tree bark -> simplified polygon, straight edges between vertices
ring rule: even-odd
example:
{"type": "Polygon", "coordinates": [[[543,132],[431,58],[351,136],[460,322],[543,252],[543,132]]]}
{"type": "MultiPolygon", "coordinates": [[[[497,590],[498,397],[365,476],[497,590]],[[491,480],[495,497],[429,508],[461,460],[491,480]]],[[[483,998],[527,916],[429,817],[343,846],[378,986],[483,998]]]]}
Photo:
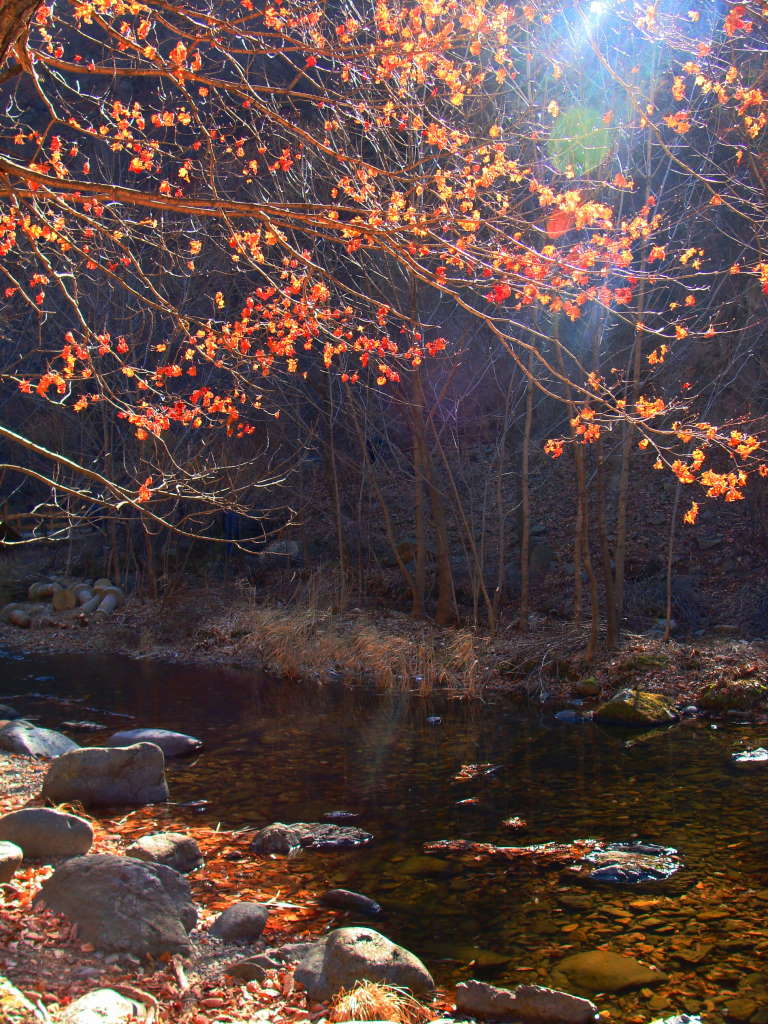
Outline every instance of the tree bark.
{"type": "Polygon", "coordinates": [[[4,0],[0,5],[0,70],[10,58],[17,43],[25,36],[32,17],[41,0],[4,0]]]}

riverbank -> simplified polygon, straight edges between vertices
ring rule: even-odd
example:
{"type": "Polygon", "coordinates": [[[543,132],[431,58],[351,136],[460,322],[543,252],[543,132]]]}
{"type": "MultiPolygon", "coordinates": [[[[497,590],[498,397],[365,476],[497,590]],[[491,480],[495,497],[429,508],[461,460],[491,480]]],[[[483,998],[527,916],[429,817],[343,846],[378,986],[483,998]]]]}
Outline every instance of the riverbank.
{"type": "MultiPolygon", "coordinates": [[[[264,949],[311,940],[344,923],[345,913],[324,907],[319,901],[320,892],[306,886],[300,872],[286,870],[285,858],[261,857],[247,853],[250,834],[194,824],[175,806],[162,804],[132,810],[119,817],[94,818],[77,806],[77,814],[88,821],[95,835],[89,854],[123,855],[135,839],[156,832],[181,832],[195,840],[205,860],[202,868],[188,876],[192,898],[198,909],[198,923],[190,938],[189,954],[140,959],[129,954],[103,954],[78,937],[76,925],[33,902],[43,884],[62,861],[26,860],[9,882],[0,886],[0,973],[40,1009],[39,1021],[57,1022],[67,1005],[87,993],[106,988],[128,996],[147,1010],[147,1024],[210,1024],[214,1022],[313,1021],[329,1018],[330,1004],[311,1000],[301,986],[295,986],[293,964],[268,969],[261,980],[249,980],[229,973],[233,964],[264,949]],[[270,910],[262,941],[246,946],[212,937],[210,927],[224,909],[243,900],[259,903],[270,910]]],[[[23,808],[45,806],[39,794],[49,762],[0,752],[0,815],[23,808]]],[[[435,1018],[451,1003],[447,993],[438,991],[424,1018],[435,1018]]]]}
{"type": "Polygon", "coordinates": [[[659,635],[625,635],[618,650],[600,654],[592,665],[583,660],[587,632],[568,623],[541,617],[523,635],[510,625],[491,637],[469,629],[441,628],[392,610],[352,609],[341,613],[310,606],[255,601],[253,595],[226,585],[188,590],[155,601],[132,598],[113,616],[58,613],[45,627],[25,630],[0,622],[0,644],[12,652],[55,654],[116,654],[171,663],[213,665],[321,682],[361,683],[386,690],[400,690],[424,694],[442,690],[467,698],[489,691],[502,692],[521,702],[565,704],[576,699],[591,704],[629,686],[666,694],[676,704],[694,704],[716,715],[730,710],[759,714],[768,710],[768,644],[721,634],[664,642],[659,635]]]}

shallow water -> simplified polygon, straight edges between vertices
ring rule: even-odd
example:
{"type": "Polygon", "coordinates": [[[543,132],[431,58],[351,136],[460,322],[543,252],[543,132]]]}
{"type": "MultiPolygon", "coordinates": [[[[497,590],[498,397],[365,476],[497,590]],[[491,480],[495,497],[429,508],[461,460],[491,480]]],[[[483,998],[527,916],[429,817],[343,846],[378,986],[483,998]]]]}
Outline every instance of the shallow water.
{"type": "Polygon", "coordinates": [[[151,725],[193,733],[206,742],[204,752],[193,761],[168,763],[172,800],[208,799],[210,806],[193,820],[219,822],[226,827],[261,826],[273,821],[313,821],[332,809],[359,812],[361,825],[377,837],[370,847],[333,854],[303,854],[286,862],[286,873],[313,886],[342,886],[366,893],[384,905],[386,916],[375,926],[420,955],[443,983],[477,975],[501,984],[551,980],[552,966],[569,953],[605,946],[661,967],[671,977],[657,989],[596,999],[615,1021],[648,1021],[677,1012],[708,1012],[707,1020],[721,1021],[729,1005],[731,1018],[768,1022],[768,928],[768,843],[765,820],[766,772],[735,773],[726,764],[731,750],[764,744],[768,727],[691,723],[641,736],[614,729],[556,723],[550,710],[520,710],[499,697],[472,703],[294,684],[231,671],[101,657],[7,657],[2,660],[1,698],[48,727],[83,718],[105,724],[108,732],[69,733],[83,744],[94,744],[116,729],[151,725]],[[616,841],[637,838],[678,848],[686,865],[672,888],[648,892],[582,888],[555,869],[450,859],[431,871],[415,860],[427,840],[462,838],[508,845],[589,837],[616,841]],[[463,783],[452,781],[461,764],[493,761],[502,767],[494,776],[463,783]],[[500,824],[511,815],[526,819],[526,832],[511,832],[500,824]],[[443,718],[438,726],[426,722],[434,714],[443,718]]]}

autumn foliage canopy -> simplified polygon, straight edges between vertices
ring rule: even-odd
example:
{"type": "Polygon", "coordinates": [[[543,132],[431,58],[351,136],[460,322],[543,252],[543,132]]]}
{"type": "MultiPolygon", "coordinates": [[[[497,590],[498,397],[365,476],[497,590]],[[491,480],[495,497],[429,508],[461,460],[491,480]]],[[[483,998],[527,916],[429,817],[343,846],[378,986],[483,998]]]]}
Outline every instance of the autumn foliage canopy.
{"type": "MultiPolygon", "coordinates": [[[[760,432],[747,408],[728,424],[710,423],[699,409],[700,381],[661,379],[675,353],[730,339],[734,317],[719,301],[733,287],[765,301],[766,101],[762,88],[768,9],[760,3],[513,2],[509,0],[223,0],[60,0],[16,6],[16,36],[0,21],[0,37],[8,46],[0,79],[0,292],[6,385],[86,412],[103,404],[148,444],[176,430],[221,427],[235,437],[254,433],[263,417],[280,413],[265,390],[269,376],[307,374],[318,365],[351,386],[387,387],[429,358],[452,358],[450,325],[424,319],[425,295],[438,295],[461,315],[475,318],[538,387],[571,404],[571,433],[547,444],[554,457],[572,443],[590,444],[618,423],[628,423],[657,465],[727,501],[739,499],[752,470],[764,475],[760,432]],[[607,319],[635,338],[636,364],[615,369],[584,353],[575,340],[607,319]]],[[[152,496],[151,479],[136,492],[139,502],[152,496]]]]}

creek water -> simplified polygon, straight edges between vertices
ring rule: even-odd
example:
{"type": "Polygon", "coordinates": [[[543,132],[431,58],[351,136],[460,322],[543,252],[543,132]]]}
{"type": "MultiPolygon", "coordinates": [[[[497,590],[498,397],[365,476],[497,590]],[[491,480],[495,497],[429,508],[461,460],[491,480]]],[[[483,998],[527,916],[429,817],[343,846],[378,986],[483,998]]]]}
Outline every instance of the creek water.
{"type": "Polygon", "coordinates": [[[208,800],[202,815],[180,810],[191,821],[220,822],[224,828],[260,827],[274,821],[316,821],[331,810],[353,811],[376,839],[368,847],[336,853],[305,853],[285,861],[286,878],[314,888],[346,887],[380,901],[385,914],[375,926],[422,957],[442,983],[479,976],[498,984],[548,983],[559,960],[572,953],[604,947],[657,966],[669,976],[661,986],[597,1000],[614,1021],[647,1021],[681,1012],[704,1013],[707,1020],[768,1021],[768,839],[765,816],[766,771],[735,773],[727,764],[732,750],[766,744],[767,725],[694,721],[644,734],[586,724],[560,724],[549,709],[519,709],[497,694],[475,702],[293,683],[235,671],[105,657],[3,656],[0,698],[45,726],[60,728],[84,745],[94,745],[116,729],[151,725],[190,733],[205,741],[204,751],[193,760],[168,762],[172,801],[208,800]],[[559,869],[422,855],[424,842],[460,838],[507,845],[592,838],[615,841],[637,839],[678,848],[685,865],[671,887],[645,890],[581,887],[559,869]],[[461,765],[483,762],[501,766],[495,774],[461,784],[454,779],[461,765]],[[104,724],[106,731],[76,732],[62,725],[80,719],[104,724]],[[501,822],[516,815],[528,822],[525,832],[510,832],[501,822]]]}

